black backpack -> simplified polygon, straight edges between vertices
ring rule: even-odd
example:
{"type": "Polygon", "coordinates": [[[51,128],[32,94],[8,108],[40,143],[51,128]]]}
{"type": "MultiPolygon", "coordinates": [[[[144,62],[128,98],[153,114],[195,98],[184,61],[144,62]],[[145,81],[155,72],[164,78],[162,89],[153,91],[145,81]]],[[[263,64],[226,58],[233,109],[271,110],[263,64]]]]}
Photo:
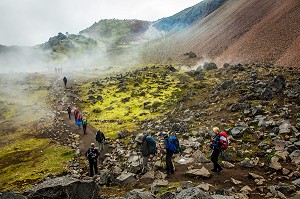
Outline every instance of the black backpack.
{"type": "Polygon", "coordinates": [[[89,148],[87,152],[87,158],[91,160],[91,159],[95,159],[97,156],[95,149],[91,148],[89,148]]]}

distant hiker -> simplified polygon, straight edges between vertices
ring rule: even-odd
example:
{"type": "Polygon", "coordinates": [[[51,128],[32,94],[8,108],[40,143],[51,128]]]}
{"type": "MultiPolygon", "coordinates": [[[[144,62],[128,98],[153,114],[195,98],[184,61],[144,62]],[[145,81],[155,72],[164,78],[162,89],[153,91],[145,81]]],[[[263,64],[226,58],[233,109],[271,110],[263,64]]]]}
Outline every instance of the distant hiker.
{"type": "Polygon", "coordinates": [[[79,130],[82,123],[82,117],[80,113],[78,113],[77,116],[76,125],[78,125],[78,128],[79,130]]]}
{"type": "Polygon", "coordinates": [[[87,123],[87,119],[85,118],[83,118],[82,122],[83,130],[84,134],[86,134],[87,123]]]}
{"type": "Polygon", "coordinates": [[[79,112],[77,109],[74,109],[74,114],[75,121],[76,123],[77,119],[79,112]]]}
{"type": "Polygon", "coordinates": [[[57,67],[55,67],[55,73],[57,73],[57,67]]]}
{"type": "Polygon", "coordinates": [[[103,132],[99,130],[96,132],[96,137],[95,138],[99,145],[99,149],[101,152],[104,148],[104,143],[106,138],[105,137],[103,132]]]}
{"type": "Polygon", "coordinates": [[[213,150],[211,156],[211,161],[213,162],[214,166],[212,170],[210,171],[219,172],[223,170],[219,164],[218,165],[218,160],[220,153],[220,129],[218,127],[214,127],[213,130],[215,136],[210,144],[210,149],[212,149],[213,150]]]}
{"type": "Polygon", "coordinates": [[[98,175],[97,160],[100,155],[100,152],[95,148],[95,144],[93,143],[91,143],[91,147],[87,150],[86,155],[87,159],[88,157],[90,172],[90,173],[91,178],[94,174],[94,170],[96,175],[97,173],[98,175]]]}
{"type": "Polygon", "coordinates": [[[166,169],[165,173],[169,174],[173,174],[174,172],[174,167],[172,162],[172,158],[174,153],[178,153],[181,152],[178,139],[173,135],[170,136],[169,133],[164,132],[160,135],[162,135],[164,139],[164,147],[166,150],[166,169]]]}
{"type": "Polygon", "coordinates": [[[143,164],[142,173],[140,174],[145,174],[148,170],[149,172],[148,161],[151,154],[155,155],[157,152],[156,142],[152,136],[150,135],[142,135],[141,138],[141,152],[143,159],[143,164]]]}
{"type": "Polygon", "coordinates": [[[66,88],[67,82],[67,78],[65,77],[64,76],[63,81],[66,88]]]}
{"type": "Polygon", "coordinates": [[[70,120],[71,118],[71,114],[72,108],[71,110],[70,104],[67,108],[67,112],[69,117],[70,120]]]}

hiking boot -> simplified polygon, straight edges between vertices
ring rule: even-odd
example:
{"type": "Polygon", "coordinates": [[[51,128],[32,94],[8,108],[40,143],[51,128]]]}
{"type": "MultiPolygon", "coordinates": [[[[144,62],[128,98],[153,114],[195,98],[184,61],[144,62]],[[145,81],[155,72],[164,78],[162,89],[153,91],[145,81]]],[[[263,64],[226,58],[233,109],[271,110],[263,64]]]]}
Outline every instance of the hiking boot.
{"type": "Polygon", "coordinates": [[[216,172],[217,172],[219,171],[215,169],[211,169],[211,171],[216,172]]]}
{"type": "Polygon", "coordinates": [[[220,172],[224,169],[220,168],[216,171],[219,172],[220,172]]]}

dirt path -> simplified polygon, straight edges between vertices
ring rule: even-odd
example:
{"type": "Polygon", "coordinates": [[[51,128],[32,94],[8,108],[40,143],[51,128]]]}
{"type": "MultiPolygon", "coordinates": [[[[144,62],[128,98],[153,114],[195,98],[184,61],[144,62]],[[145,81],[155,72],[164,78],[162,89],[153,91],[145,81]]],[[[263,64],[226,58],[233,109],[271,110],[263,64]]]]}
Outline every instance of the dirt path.
{"type": "MultiPolygon", "coordinates": [[[[72,92],[73,90],[74,80],[68,80],[66,88],[64,85],[62,80],[62,76],[54,78],[53,87],[54,91],[56,94],[57,101],[56,106],[56,112],[60,112],[58,120],[62,122],[62,128],[59,130],[63,131],[65,127],[66,127],[68,131],[76,134],[80,136],[79,143],[79,147],[81,155],[84,155],[86,151],[90,146],[92,142],[96,143],[95,137],[96,129],[91,126],[88,123],[86,134],[84,134],[83,129],[81,124],[80,129],[78,129],[78,127],[75,123],[73,112],[71,115],[71,119],[70,120],[66,111],[68,105],[71,105],[71,109],[72,107],[73,109],[75,101],[78,99],[78,96],[72,92]]],[[[79,112],[81,112],[81,110],[77,107],[76,107],[79,112]]],[[[102,153],[105,153],[105,149],[104,152],[102,153]]]]}

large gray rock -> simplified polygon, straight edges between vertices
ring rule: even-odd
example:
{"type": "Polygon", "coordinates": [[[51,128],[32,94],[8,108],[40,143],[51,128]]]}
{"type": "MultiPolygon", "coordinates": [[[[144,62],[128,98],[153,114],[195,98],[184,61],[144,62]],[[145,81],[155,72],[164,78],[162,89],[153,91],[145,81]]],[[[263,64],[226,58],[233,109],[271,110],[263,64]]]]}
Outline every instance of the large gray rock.
{"type": "Polygon", "coordinates": [[[198,150],[194,152],[192,156],[195,162],[198,163],[208,163],[211,161],[207,159],[204,153],[203,153],[199,150],[198,150]]]}
{"type": "Polygon", "coordinates": [[[207,178],[211,176],[211,175],[207,169],[204,166],[200,169],[194,169],[190,170],[185,173],[188,177],[189,176],[197,178],[204,178],[202,177],[207,178]]]}
{"type": "Polygon", "coordinates": [[[0,193],[0,198],[3,199],[26,199],[28,198],[24,196],[14,192],[7,192],[3,193],[0,193]]]}
{"type": "Polygon", "coordinates": [[[269,85],[272,89],[273,91],[277,92],[283,89],[284,87],[285,89],[286,83],[286,78],[282,75],[277,75],[279,76],[275,76],[273,80],[269,83],[269,85]]]}
{"type": "Polygon", "coordinates": [[[279,158],[275,156],[274,155],[271,159],[269,167],[273,169],[277,170],[277,171],[282,169],[282,165],[278,162],[279,160],[279,158]]]}
{"type": "Polygon", "coordinates": [[[244,126],[240,125],[242,126],[237,126],[232,129],[230,134],[235,138],[239,138],[243,137],[244,133],[248,131],[249,129],[248,127],[244,126]]]}
{"type": "Polygon", "coordinates": [[[116,178],[117,182],[121,185],[131,185],[133,186],[137,184],[137,180],[135,178],[135,174],[131,173],[123,172],[121,175],[116,178]]]}
{"type": "Polygon", "coordinates": [[[291,160],[291,162],[295,164],[296,165],[300,165],[300,150],[296,150],[292,152],[289,156],[291,160]]]}
{"type": "Polygon", "coordinates": [[[251,168],[255,166],[253,162],[253,161],[248,158],[246,158],[240,163],[242,167],[244,167],[251,168]]]}
{"type": "Polygon", "coordinates": [[[160,199],[174,199],[175,198],[175,194],[171,192],[167,192],[163,194],[160,196],[160,199]]]}
{"type": "Polygon", "coordinates": [[[295,185],[300,186],[300,178],[297,179],[291,182],[295,185]]]}
{"type": "Polygon", "coordinates": [[[153,194],[147,191],[145,193],[144,189],[136,189],[134,190],[133,190],[129,192],[126,193],[124,197],[127,199],[152,199],[157,198],[153,195],[151,195],[153,194]]]}
{"type": "Polygon", "coordinates": [[[24,195],[25,195],[30,199],[38,199],[42,198],[53,199],[63,198],[72,199],[98,199],[99,197],[99,188],[97,184],[93,181],[92,180],[84,181],[73,178],[69,176],[64,176],[45,181],[42,183],[35,186],[27,191],[24,195]]]}
{"type": "Polygon", "coordinates": [[[188,189],[184,189],[179,193],[177,194],[175,198],[178,199],[214,199],[207,193],[206,193],[200,189],[196,187],[193,187],[188,189]]]}
{"type": "Polygon", "coordinates": [[[107,169],[103,170],[101,170],[96,178],[96,180],[94,181],[96,181],[98,185],[108,185],[112,178],[111,176],[112,176],[111,172],[107,169]]]}

